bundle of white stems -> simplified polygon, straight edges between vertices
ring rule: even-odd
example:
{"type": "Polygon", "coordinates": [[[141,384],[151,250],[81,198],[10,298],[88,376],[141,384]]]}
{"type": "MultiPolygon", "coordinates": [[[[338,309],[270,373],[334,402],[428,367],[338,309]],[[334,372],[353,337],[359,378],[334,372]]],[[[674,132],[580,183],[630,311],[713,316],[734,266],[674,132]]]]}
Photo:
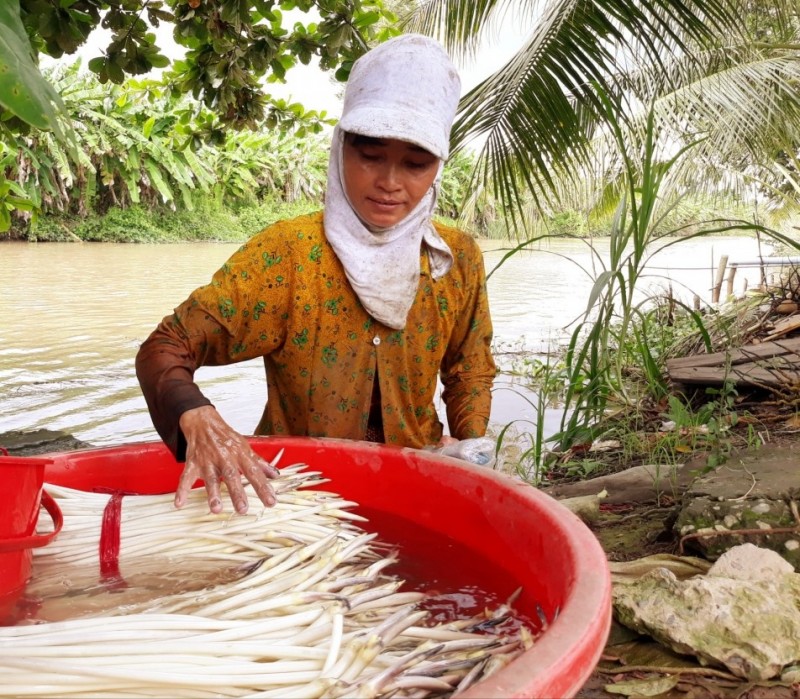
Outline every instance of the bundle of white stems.
{"type": "MultiPolygon", "coordinates": [[[[388,548],[355,524],[364,519],[349,510],[356,504],[327,491],[306,489],[324,482],[319,474],[297,465],[284,468],[274,483],[278,504],[250,515],[214,515],[209,513],[204,488],[195,489],[183,509],[174,509],[173,494],[123,497],[119,562],[122,580],[142,562],[149,569],[177,567],[191,571],[195,561],[207,570],[209,561],[216,561],[227,570],[224,580],[194,579],[192,589],[146,597],[126,594],[125,584],[108,587],[110,612],[91,610],[65,620],[0,627],[0,696],[17,697],[331,697],[436,697],[453,695],[488,676],[525,650],[533,640],[524,627],[513,633],[484,634],[470,629],[505,618],[510,611],[506,605],[479,617],[443,624],[424,624],[428,613],[417,608],[423,593],[398,591],[403,581],[384,570],[396,560],[388,548]]],[[[99,577],[98,551],[103,511],[110,496],[45,485],[64,512],[64,529],[52,544],[35,552],[35,570],[87,570],[99,577]]],[[[27,593],[42,587],[63,584],[63,580],[33,580],[27,593]]],[[[248,485],[250,503],[258,499],[248,485]]]]}

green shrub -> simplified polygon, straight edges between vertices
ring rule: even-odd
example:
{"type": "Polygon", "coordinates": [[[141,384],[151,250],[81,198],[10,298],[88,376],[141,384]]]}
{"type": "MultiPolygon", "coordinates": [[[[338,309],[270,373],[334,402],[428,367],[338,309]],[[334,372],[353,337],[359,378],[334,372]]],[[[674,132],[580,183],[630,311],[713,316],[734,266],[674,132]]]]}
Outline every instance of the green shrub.
{"type": "Polygon", "coordinates": [[[184,210],[176,212],[161,212],[157,218],[157,225],[164,233],[164,240],[194,241],[235,242],[246,240],[247,235],[240,223],[238,217],[229,210],[217,205],[212,199],[208,202],[197,206],[192,210],[184,210]]]}
{"type": "Polygon", "coordinates": [[[317,211],[320,205],[305,199],[287,204],[273,198],[253,205],[241,205],[235,211],[220,205],[213,198],[195,205],[192,210],[171,211],[151,210],[141,206],[111,209],[104,215],[92,214],[86,218],[64,215],[45,215],[19,235],[32,242],[62,242],[79,241],[129,243],[188,242],[197,241],[222,242],[242,242],[272,223],[317,211]]]}
{"type": "Polygon", "coordinates": [[[571,209],[560,212],[550,217],[547,226],[550,233],[555,236],[575,236],[580,237],[586,235],[587,231],[586,215],[571,209]]]}
{"type": "Polygon", "coordinates": [[[81,221],[75,228],[75,233],[81,240],[95,242],[136,243],[171,242],[179,239],[171,236],[161,229],[154,220],[155,216],[149,211],[137,205],[126,209],[117,208],[111,209],[103,216],[92,215],[81,221]]]}
{"type": "Polygon", "coordinates": [[[290,203],[282,202],[272,199],[268,199],[254,205],[237,207],[236,215],[245,238],[249,237],[262,230],[266,227],[280,220],[293,218],[300,215],[311,213],[320,209],[319,204],[308,200],[300,200],[290,203]]]}
{"type": "Polygon", "coordinates": [[[30,242],[76,242],[80,239],[75,235],[74,230],[80,219],[71,216],[63,215],[40,216],[36,223],[31,225],[24,231],[20,231],[18,238],[22,238],[30,242]]]}

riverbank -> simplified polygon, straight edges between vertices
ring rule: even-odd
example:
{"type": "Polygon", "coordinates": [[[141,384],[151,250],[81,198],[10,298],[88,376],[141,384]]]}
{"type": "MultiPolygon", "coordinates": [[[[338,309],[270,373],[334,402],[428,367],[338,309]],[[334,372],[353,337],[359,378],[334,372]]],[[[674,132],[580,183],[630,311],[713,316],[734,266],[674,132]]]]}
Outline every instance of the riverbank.
{"type": "MultiPolygon", "coordinates": [[[[167,206],[152,207],[136,204],[125,207],[113,206],[105,212],[91,211],[80,216],[73,213],[41,212],[34,223],[20,219],[13,221],[10,230],[0,234],[0,242],[103,242],[112,243],[243,242],[251,236],[274,222],[317,211],[322,208],[322,198],[285,201],[275,196],[229,204],[221,203],[212,195],[192,202],[188,209],[184,204],[173,209],[167,206]]],[[[584,215],[574,211],[567,211],[538,223],[536,228],[520,234],[523,239],[566,238],[589,241],[607,238],[612,225],[611,216],[588,223],[584,215]]],[[[701,231],[703,221],[748,220],[749,212],[731,203],[718,207],[706,202],[680,206],[662,224],[664,231],[679,231],[681,237],[689,237],[701,231]]],[[[502,219],[465,222],[439,215],[438,220],[467,230],[480,239],[508,243],[510,249],[521,239],[512,234],[502,219]]],[[[727,234],[721,230],[714,235],[739,237],[741,230],[734,228],[727,234]]]]}
{"type": "MultiPolygon", "coordinates": [[[[93,214],[83,217],[64,215],[42,215],[34,225],[0,233],[0,242],[63,243],[98,243],[165,244],[207,242],[226,243],[243,243],[253,235],[276,222],[319,211],[322,204],[309,200],[300,200],[290,203],[271,200],[231,208],[217,205],[211,200],[190,210],[169,211],[148,209],[140,206],[112,209],[104,215],[93,214]]],[[[446,225],[459,226],[456,220],[438,217],[446,225]]]]}
{"type": "MultiPolygon", "coordinates": [[[[745,543],[792,557],[800,532],[800,523],[789,514],[788,521],[773,521],[778,512],[785,512],[800,484],[796,455],[800,446],[800,432],[789,429],[774,432],[773,441],[757,449],[734,450],[725,464],[715,472],[703,474],[705,454],[690,456],[683,465],[659,481],[651,471],[638,467],[628,472],[559,487],[545,488],[545,492],[567,499],[603,491],[607,494],[594,517],[587,523],[607,553],[615,589],[660,569],[671,570],[682,580],[700,579],[723,552],[745,543]],[[716,515],[701,529],[692,529],[688,523],[699,509],[708,507],[709,499],[716,515]]],[[[722,665],[701,661],[687,648],[680,654],[648,635],[642,635],[619,623],[617,613],[611,634],[594,674],[578,694],[577,699],[656,696],[662,699],[796,699],[798,686],[793,674],[756,681],[732,674],[722,665]]],[[[707,607],[693,611],[699,618],[712,620],[715,608],[709,599],[707,607]]],[[[720,620],[717,634],[729,633],[729,624],[720,620]]]]}
{"type": "Polygon", "coordinates": [[[192,208],[173,211],[166,209],[152,209],[138,205],[122,208],[116,207],[103,214],[92,213],[85,216],[57,215],[41,215],[32,226],[14,230],[0,236],[0,240],[36,242],[72,242],[138,243],[215,242],[241,243],[273,222],[318,210],[321,204],[307,200],[284,202],[272,199],[229,207],[217,204],[212,197],[204,202],[197,203],[192,208]]]}

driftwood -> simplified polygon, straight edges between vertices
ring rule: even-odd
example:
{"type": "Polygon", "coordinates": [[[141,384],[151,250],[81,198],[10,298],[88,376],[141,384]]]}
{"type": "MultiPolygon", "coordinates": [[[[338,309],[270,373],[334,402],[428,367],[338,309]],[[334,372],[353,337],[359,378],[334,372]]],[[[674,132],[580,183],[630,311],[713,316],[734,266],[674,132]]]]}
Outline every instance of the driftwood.
{"type": "Polygon", "coordinates": [[[659,466],[654,464],[635,466],[613,474],[576,482],[553,485],[541,485],[540,490],[561,501],[580,497],[595,496],[604,491],[603,503],[611,504],[642,503],[656,503],[661,495],[676,497],[695,479],[697,464],[692,462],[688,465],[681,464],[674,466],[659,466]]]}
{"type": "Polygon", "coordinates": [[[795,385],[800,385],[800,336],[786,339],[747,345],[729,351],[690,356],[667,360],[666,365],[670,379],[678,383],[693,384],[720,385],[729,381],[739,386],[750,386],[788,389],[795,385]]]}
{"type": "Polygon", "coordinates": [[[800,315],[793,315],[775,323],[772,331],[770,334],[763,338],[763,341],[769,341],[774,340],[800,328],[800,315]]]}

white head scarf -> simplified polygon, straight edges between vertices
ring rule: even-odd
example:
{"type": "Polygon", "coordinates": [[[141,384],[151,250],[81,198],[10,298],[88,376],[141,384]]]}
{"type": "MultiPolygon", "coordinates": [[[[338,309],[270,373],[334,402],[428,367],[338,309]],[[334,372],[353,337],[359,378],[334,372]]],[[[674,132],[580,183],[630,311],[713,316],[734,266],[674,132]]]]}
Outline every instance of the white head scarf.
{"type": "Polygon", "coordinates": [[[441,45],[428,37],[408,33],[387,41],[361,57],[354,65],[346,88],[342,116],[333,134],[329,165],[324,217],[326,236],[342,263],[349,281],[367,311],[377,320],[394,329],[403,329],[419,283],[421,245],[425,245],[433,278],[439,278],[448,272],[453,262],[452,252],[431,223],[439,188],[443,164],[449,153],[449,136],[460,94],[460,81],[456,70],[441,45]],[[355,212],[344,190],[342,168],[344,136],[346,132],[377,138],[397,139],[416,144],[440,158],[439,170],[433,185],[412,212],[394,226],[382,228],[366,225],[355,212]]]}

